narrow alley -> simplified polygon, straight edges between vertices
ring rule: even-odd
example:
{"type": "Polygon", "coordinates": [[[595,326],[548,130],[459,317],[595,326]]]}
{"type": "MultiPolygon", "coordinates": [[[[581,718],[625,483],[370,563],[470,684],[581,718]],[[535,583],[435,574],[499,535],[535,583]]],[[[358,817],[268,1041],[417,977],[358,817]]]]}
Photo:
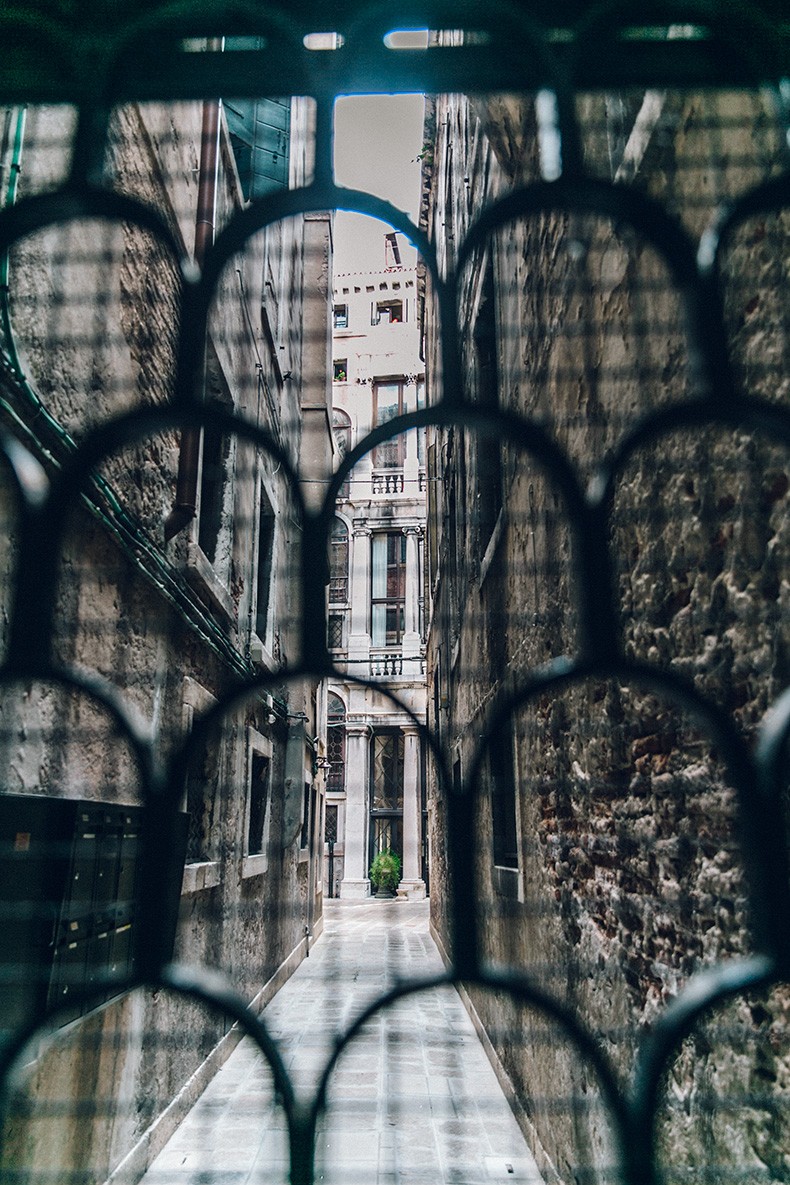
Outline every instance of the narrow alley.
{"type": "MultiPolygon", "coordinates": [[[[387,1182],[476,1183],[540,1180],[537,1169],[462,1002],[455,991],[447,987],[408,997],[386,1015],[370,1023],[336,1068],[324,1132],[318,1139],[316,1181],[383,1185],[387,1182]]],[[[401,977],[411,979],[442,973],[442,961],[428,930],[428,902],[391,901],[327,902],[325,933],[263,1014],[301,1098],[310,1096],[336,1036],[372,1001],[401,977]]],[[[225,1185],[288,1180],[288,1154],[285,1120],[274,1104],[268,1068],[250,1038],[243,1039],[143,1179],[144,1185],[225,1185]]]]}

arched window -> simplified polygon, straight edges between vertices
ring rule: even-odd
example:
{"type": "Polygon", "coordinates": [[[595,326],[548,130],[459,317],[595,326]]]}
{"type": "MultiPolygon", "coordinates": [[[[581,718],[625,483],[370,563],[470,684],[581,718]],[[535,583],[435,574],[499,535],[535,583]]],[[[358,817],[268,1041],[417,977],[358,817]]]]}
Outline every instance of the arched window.
{"type": "MultiPolygon", "coordinates": [[[[340,408],[334,408],[332,415],[333,432],[338,454],[338,464],[344,459],[351,447],[351,420],[348,414],[340,408]]],[[[338,494],[338,498],[347,499],[350,495],[350,476],[343,483],[338,494]]]]}
{"type": "Polygon", "coordinates": [[[327,753],[330,765],[325,788],[330,792],[341,793],[345,791],[345,723],[346,717],[344,705],[337,695],[330,693],[328,697],[327,740],[327,753]]]}
{"type": "Polygon", "coordinates": [[[346,604],[348,600],[349,535],[347,527],[341,519],[336,517],[333,524],[330,539],[330,575],[329,598],[330,604],[346,604]]]}

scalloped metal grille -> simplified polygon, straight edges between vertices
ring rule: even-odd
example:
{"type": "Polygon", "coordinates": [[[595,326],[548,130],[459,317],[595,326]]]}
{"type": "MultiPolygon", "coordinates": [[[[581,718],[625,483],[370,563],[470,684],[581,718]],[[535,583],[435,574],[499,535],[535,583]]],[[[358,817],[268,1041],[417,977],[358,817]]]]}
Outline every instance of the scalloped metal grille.
{"type": "MultiPolygon", "coordinates": [[[[436,1037],[435,1079],[465,1054],[463,1035],[440,1047],[459,989],[512,1093],[514,1112],[546,1182],[786,1182],[790,1173],[790,957],[787,843],[788,627],[788,153],[787,41],[780,15],[687,4],[647,15],[616,5],[562,15],[501,4],[337,11],[337,38],[311,41],[316,15],[239,5],[152,7],[105,33],[61,12],[0,14],[10,51],[0,73],[4,207],[0,213],[3,635],[0,826],[4,934],[3,1179],[25,1183],[139,1180],[167,1104],[195,1102],[242,1033],[263,1056],[254,1099],[273,1136],[264,1176],[304,1185],[332,1174],[332,1084],[366,1026],[380,1034],[374,1075],[360,1052],[360,1113],[383,1090],[377,1070],[416,1058],[398,1011],[401,996],[419,1000],[420,1023],[436,1037]],[[362,1017],[327,998],[311,1024],[326,1038],[311,1081],[295,1083],[268,1003],[297,949],[319,929],[323,815],[321,763],[353,769],[362,725],[333,713],[331,744],[320,738],[326,680],[339,677],[351,537],[337,535],[335,512],[369,453],[397,469],[406,433],[419,433],[428,507],[424,583],[429,719],[419,724],[429,798],[431,923],[448,963],[427,981],[410,979],[408,942],[362,1017]],[[355,441],[347,424],[338,465],[310,450],[309,424],[331,381],[328,210],[378,216],[418,247],[428,406],[390,418],[355,441]],[[379,91],[428,93],[421,226],[381,200],[334,185],[331,107],[338,94],[379,91]],[[196,513],[178,522],[177,472],[192,449],[196,513]],[[212,233],[190,259],[213,144],[212,233]],[[425,50],[391,48],[398,22],[440,30],[425,50]],[[233,120],[206,131],[215,95],[230,96],[233,120]],[[298,163],[285,186],[284,154],[298,163]]],[[[410,736],[384,730],[372,737],[376,847],[392,842],[410,736]]],[[[405,540],[391,579],[392,640],[403,634],[405,540]]],[[[469,1096],[447,1110],[463,1161],[464,1124],[486,1123],[469,1096]]],[[[386,1098],[390,1126],[408,1131],[408,1098],[386,1098]]],[[[409,715],[389,679],[357,680],[409,715]]],[[[529,1173],[489,1156],[488,1179],[529,1173]]],[[[360,1182],[375,1170],[351,1156],[342,1170],[360,1182]]],[[[397,1181],[422,1182],[418,1156],[397,1181]]],[[[207,1153],[204,1180],[225,1179],[207,1153]]]]}

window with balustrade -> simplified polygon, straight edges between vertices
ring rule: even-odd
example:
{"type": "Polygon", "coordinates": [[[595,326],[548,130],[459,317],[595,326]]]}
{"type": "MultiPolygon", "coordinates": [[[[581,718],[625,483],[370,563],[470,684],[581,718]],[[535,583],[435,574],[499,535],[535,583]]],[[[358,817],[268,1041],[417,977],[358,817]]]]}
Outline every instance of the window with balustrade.
{"type": "Polygon", "coordinates": [[[371,537],[371,642],[373,647],[386,647],[398,645],[401,641],[404,630],[406,572],[406,538],[401,530],[374,533],[371,537]]]}
{"type": "MultiPolygon", "coordinates": [[[[373,385],[373,427],[383,426],[404,412],[404,381],[399,380],[375,381],[373,385]]],[[[404,458],[404,437],[401,435],[376,446],[373,455],[373,468],[389,469],[402,467],[404,458]]]]}

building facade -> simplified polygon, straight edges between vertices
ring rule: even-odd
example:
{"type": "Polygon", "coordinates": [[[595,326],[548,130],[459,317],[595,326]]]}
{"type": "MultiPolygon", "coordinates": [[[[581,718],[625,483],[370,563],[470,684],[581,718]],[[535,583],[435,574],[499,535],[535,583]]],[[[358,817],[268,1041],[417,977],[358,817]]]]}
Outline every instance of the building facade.
{"type": "MultiPolygon", "coordinates": [[[[369,869],[376,852],[390,849],[402,859],[400,893],[414,899],[425,895],[427,855],[424,761],[418,726],[425,718],[423,561],[426,499],[423,433],[412,431],[375,447],[358,462],[341,488],[331,543],[328,623],[330,648],[338,668],[350,677],[329,685],[327,812],[327,892],[347,899],[370,895],[369,869]]],[[[334,275],[332,412],[338,463],[368,431],[424,404],[424,369],[420,358],[416,268],[402,266],[398,235],[384,235],[381,269],[334,275]]]]}
{"type": "MultiPolygon", "coordinates": [[[[160,427],[107,455],[75,504],[63,547],[52,652],[58,668],[114,689],[167,765],[188,742],[178,834],[184,874],[161,905],[172,913],[173,958],[187,965],[207,964],[227,974],[241,996],[260,1009],[303,957],[321,926],[323,692],[286,674],[300,659],[292,593],[294,556],[299,548],[298,490],[263,443],[208,421],[203,429],[160,427]],[[230,689],[261,678],[266,685],[237,704],[207,734],[199,722],[230,689]]],[[[20,871],[6,890],[16,901],[26,868],[52,865],[44,882],[29,881],[35,922],[13,924],[4,961],[10,978],[1,1027],[9,1030],[56,1006],[65,1036],[31,1067],[26,1095],[44,1108],[52,1083],[95,1084],[101,1098],[112,1101],[86,1134],[78,1100],[66,1094],[44,1133],[35,1122],[15,1121],[3,1149],[5,1168],[35,1175],[58,1153],[58,1172],[102,1181],[123,1162],[125,1179],[136,1180],[232,1048],[226,1019],[181,996],[141,989],[97,1004],[84,998],[97,976],[135,972],[137,845],[148,788],[139,782],[130,745],[117,737],[103,704],[70,684],[44,679],[6,688],[2,706],[3,854],[16,850],[20,871]],[[35,758],[21,761],[12,739],[21,730],[35,736],[35,758]]],[[[170,232],[170,244],[133,220],[65,215],[20,239],[3,260],[1,410],[4,430],[18,436],[50,480],[100,424],[135,409],[161,409],[173,395],[181,312],[177,251],[204,265],[222,228],[254,198],[304,182],[312,131],[303,100],[130,105],[113,113],[102,184],[155,210],[170,232]]],[[[317,216],[292,219],[256,233],[226,266],[216,288],[200,373],[205,404],[263,431],[298,472],[303,450],[303,406],[312,413],[308,467],[332,455],[328,412],[330,219],[317,216]]],[[[63,108],[7,111],[2,170],[9,204],[60,185],[68,173],[69,115],[63,108]]],[[[18,525],[11,486],[4,482],[4,623],[12,614],[18,525]]]]}

